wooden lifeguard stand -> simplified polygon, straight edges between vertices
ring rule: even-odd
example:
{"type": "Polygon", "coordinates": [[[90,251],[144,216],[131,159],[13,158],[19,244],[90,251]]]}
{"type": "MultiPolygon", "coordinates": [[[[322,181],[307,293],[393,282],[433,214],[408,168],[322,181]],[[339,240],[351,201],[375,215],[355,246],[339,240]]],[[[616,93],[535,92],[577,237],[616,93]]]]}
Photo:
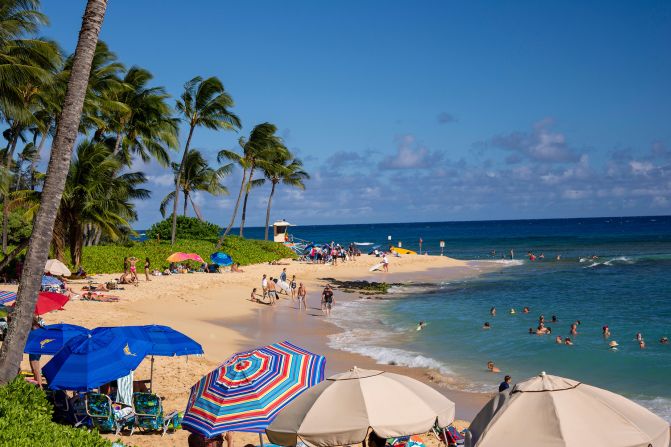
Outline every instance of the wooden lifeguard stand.
{"type": "Polygon", "coordinates": [[[274,242],[284,243],[289,241],[288,234],[288,228],[293,225],[288,222],[284,220],[279,221],[275,221],[273,224],[274,242]]]}

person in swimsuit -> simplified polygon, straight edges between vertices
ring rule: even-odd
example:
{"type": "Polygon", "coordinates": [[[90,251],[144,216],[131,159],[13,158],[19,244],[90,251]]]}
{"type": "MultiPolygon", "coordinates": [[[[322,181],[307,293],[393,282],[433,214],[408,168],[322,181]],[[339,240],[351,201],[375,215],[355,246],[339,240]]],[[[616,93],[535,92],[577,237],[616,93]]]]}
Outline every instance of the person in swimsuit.
{"type": "Polygon", "coordinates": [[[576,334],[577,336],[577,323],[573,323],[570,328],[570,334],[575,336],[576,334]]]}
{"type": "Polygon", "coordinates": [[[257,288],[253,288],[251,292],[250,299],[250,301],[254,302],[258,302],[259,301],[257,297],[257,288]]]}
{"type": "Polygon", "coordinates": [[[271,305],[274,305],[278,297],[276,289],[276,284],[273,278],[271,277],[270,276],[268,283],[267,282],[268,295],[270,302],[271,305]]]}
{"type": "Polygon", "coordinates": [[[123,262],[123,270],[124,274],[128,274],[129,272],[129,266],[128,257],[124,257],[123,262]]]}
{"type": "Polygon", "coordinates": [[[149,257],[146,257],[145,261],[144,268],[145,273],[146,281],[151,281],[150,276],[150,261],[149,257]]]}
{"type": "Polygon", "coordinates": [[[499,368],[495,366],[494,362],[493,361],[489,361],[487,364],[487,368],[490,372],[497,373],[501,372],[499,368]]]}
{"type": "Polygon", "coordinates": [[[136,264],[138,260],[138,259],[134,257],[131,257],[127,259],[130,264],[130,273],[132,282],[136,283],[138,281],[136,264]]]}
{"type": "Polygon", "coordinates": [[[300,283],[297,290],[298,308],[300,312],[302,306],[307,312],[306,296],[307,292],[305,287],[303,283],[300,283]]]}
{"type": "Polygon", "coordinates": [[[263,274],[261,283],[262,287],[262,299],[265,300],[265,299],[268,295],[268,282],[266,274],[263,274]]]}
{"type": "Polygon", "coordinates": [[[334,303],[333,292],[329,284],[324,289],[322,296],[323,304],[323,308],[327,317],[331,316],[331,311],[334,303]]]}
{"type": "MultiPolygon", "coordinates": [[[[296,298],[297,286],[296,280],[296,276],[292,274],[292,278],[290,283],[291,297],[292,301],[296,298]]],[[[299,307],[300,309],[300,304],[299,307]]]]}

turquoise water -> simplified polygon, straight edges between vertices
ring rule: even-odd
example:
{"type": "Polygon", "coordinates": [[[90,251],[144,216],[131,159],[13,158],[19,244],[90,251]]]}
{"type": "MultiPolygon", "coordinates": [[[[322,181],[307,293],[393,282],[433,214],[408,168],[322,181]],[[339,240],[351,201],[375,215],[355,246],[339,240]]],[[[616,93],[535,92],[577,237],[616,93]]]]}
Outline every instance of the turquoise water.
{"type": "Polygon", "coordinates": [[[322,241],[386,243],[388,234],[408,248],[416,248],[421,236],[425,248],[437,254],[439,240],[446,240],[446,255],[473,260],[473,268],[482,268],[495,260],[504,268],[466,281],[444,282],[428,285],[402,287],[384,300],[360,300],[339,306],[333,318],[345,331],[331,338],[331,346],[371,356],[380,362],[433,368],[448,386],[477,391],[494,391],[503,374],[511,374],[514,382],[544,371],[579,380],[627,395],[671,421],[671,345],[662,345],[657,341],[663,336],[671,337],[671,217],[645,217],[640,218],[568,219],[561,220],[364,225],[332,227],[297,227],[293,233],[304,239],[322,241]],[[581,320],[574,346],[556,345],[553,340],[556,335],[569,336],[570,323],[581,320]],[[552,336],[528,335],[528,329],[535,326],[541,313],[553,332],[552,336]],[[607,324],[620,347],[616,352],[610,350],[600,331],[607,324]],[[546,255],[545,261],[530,262],[523,257],[529,250],[546,255]],[[502,369],[501,376],[487,372],[485,366],[490,359],[502,369]],[[501,254],[513,248],[517,261],[500,261],[501,254]],[[640,349],[634,338],[641,331],[647,344],[647,349],[640,349]],[[419,332],[414,329],[419,320],[428,321],[428,326],[419,332]],[[482,323],[489,320],[493,329],[483,331],[482,323]],[[488,312],[493,305],[497,308],[497,316],[492,318],[488,312]],[[557,323],[548,322],[553,314],[559,318],[557,323]],[[532,308],[529,314],[521,313],[524,306],[532,308]],[[518,310],[516,315],[508,314],[510,307],[518,310]]]}

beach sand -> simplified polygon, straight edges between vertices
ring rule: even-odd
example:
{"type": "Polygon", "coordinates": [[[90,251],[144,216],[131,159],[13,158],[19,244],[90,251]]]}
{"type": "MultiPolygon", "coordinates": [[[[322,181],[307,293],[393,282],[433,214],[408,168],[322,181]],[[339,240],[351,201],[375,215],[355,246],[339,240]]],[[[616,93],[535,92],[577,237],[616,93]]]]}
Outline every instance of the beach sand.
{"type": "MultiPolygon", "coordinates": [[[[259,264],[245,267],[243,273],[206,274],[200,273],[153,277],[151,282],[145,282],[142,274],[139,286],[125,285],[123,290],[109,292],[121,298],[119,302],[99,302],[71,300],[64,309],[43,316],[48,324],[64,322],[88,327],[149,324],[167,325],[183,332],[202,344],[205,354],[200,357],[156,357],[154,368],[154,391],[164,398],[165,411],[184,410],[191,385],[234,353],[278,341],[287,340],[327,357],[327,376],[355,366],[401,373],[429,383],[456,403],[457,419],[470,420],[488,399],[490,395],[453,390],[431,378],[438,377],[430,370],[389,365],[377,365],[371,358],[332,349],[327,346],[328,335],[340,330],[323,317],[319,308],[321,291],[326,277],[341,280],[368,280],[381,282],[430,281],[437,278],[454,279],[477,275],[483,272],[466,262],[439,256],[408,256],[390,259],[390,273],[369,272],[368,268],[378,262],[379,258],[365,255],[338,266],[306,264],[288,260],[282,265],[259,264]],[[260,288],[261,275],[278,276],[284,267],[307,287],[308,312],[299,313],[290,299],[282,298],[275,307],[253,302],[248,299],[253,287],[260,288]]],[[[182,430],[165,436],[137,434],[131,436],[121,435],[121,441],[126,445],[149,446],[186,446],[188,433],[182,430]]],[[[235,447],[258,442],[258,435],[240,433],[235,436],[235,447]]],[[[135,372],[135,379],[148,379],[150,362],[147,358],[135,372]]],[[[357,294],[336,293],[336,301],[359,298],[357,294]]],[[[79,291],[86,281],[68,283],[75,291],[79,291]]],[[[96,279],[105,282],[116,275],[99,275],[96,279]]],[[[22,367],[29,371],[26,355],[22,367]]],[[[437,444],[434,437],[429,444],[437,444]]],[[[49,359],[45,355],[43,364],[49,359]]]]}

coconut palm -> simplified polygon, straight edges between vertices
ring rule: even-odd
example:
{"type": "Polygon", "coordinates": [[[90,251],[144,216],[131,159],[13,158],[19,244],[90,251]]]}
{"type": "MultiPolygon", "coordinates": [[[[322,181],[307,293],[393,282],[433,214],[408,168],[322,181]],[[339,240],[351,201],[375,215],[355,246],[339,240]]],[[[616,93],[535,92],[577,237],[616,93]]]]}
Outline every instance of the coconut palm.
{"type": "Polygon", "coordinates": [[[54,224],[61,199],[80,120],[90,72],[91,63],[107,6],[107,0],[88,0],[84,14],[62,112],[52,145],[51,157],[41,197],[41,204],[33,224],[33,230],[27,252],[16,301],[14,314],[6,337],[0,350],[0,384],[5,384],[15,377],[20,365],[27,337],[30,330],[44,266],[47,258],[52,236],[54,224]]]}
{"type": "MultiPolygon", "coordinates": [[[[185,217],[187,213],[188,204],[191,203],[193,210],[199,219],[203,220],[200,210],[194,201],[193,196],[195,192],[202,191],[214,195],[227,195],[229,190],[221,183],[224,177],[228,175],[232,170],[232,164],[225,165],[215,170],[209,166],[207,162],[199,151],[194,149],[190,151],[187,157],[183,169],[180,165],[173,163],[172,167],[175,174],[182,168],[182,174],[180,178],[180,188],[184,194],[184,202],[183,213],[185,217]]],[[[160,207],[160,211],[163,217],[165,217],[168,204],[176,197],[173,190],[162,201],[160,207]]]]}
{"type": "Polygon", "coordinates": [[[185,83],[184,91],[177,103],[176,107],[184,122],[188,124],[189,130],[181,162],[176,175],[173,205],[173,216],[171,239],[173,245],[176,237],[177,211],[182,172],[185,166],[193,134],[196,127],[204,127],[214,130],[235,130],[240,128],[240,119],[229,110],[234,104],[232,97],[226,92],[223,85],[219,79],[215,77],[204,79],[198,76],[185,83]]]}
{"type": "Polygon", "coordinates": [[[254,127],[250,134],[250,136],[244,147],[244,151],[248,166],[249,176],[244,184],[244,197],[239,236],[244,237],[244,230],[248,200],[251,190],[265,183],[265,179],[254,179],[255,170],[259,168],[263,169],[268,162],[273,156],[274,151],[283,146],[280,138],[275,134],[277,127],[270,123],[263,123],[254,127]]]}
{"type": "Polygon", "coordinates": [[[271,184],[271,190],[267,204],[265,228],[265,240],[268,240],[269,234],[270,211],[274,194],[279,183],[304,190],[305,188],[304,180],[309,179],[308,173],[304,171],[302,161],[296,158],[282,145],[278,147],[273,156],[265,166],[263,170],[265,176],[271,184]]]}
{"type": "Polygon", "coordinates": [[[77,146],[76,156],[71,163],[59,211],[58,223],[64,231],[56,231],[55,237],[63,240],[54,242],[56,247],[63,247],[69,245],[72,262],[75,266],[81,265],[82,249],[86,230],[106,235],[113,240],[118,239],[123,233],[123,229],[130,229],[130,222],[136,220],[137,216],[132,200],[149,198],[150,193],[139,186],[146,182],[145,174],[138,172],[121,172],[124,166],[118,158],[114,156],[112,148],[104,142],[94,142],[85,140],[77,146]]]}
{"type": "Polygon", "coordinates": [[[125,74],[122,80],[123,86],[116,100],[128,107],[126,112],[115,114],[115,130],[116,136],[113,151],[115,155],[120,153],[123,161],[130,165],[132,154],[137,154],[145,162],[152,158],[156,159],[162,166],[167,166],[169,162],[168,149],[177,149],[177,130],[178,120],[172,117],[172,110],[165,101],[169,96],[162,87],[147,87],[153,77],[149,71],[138,67],[131,67],[125,74]]]}

